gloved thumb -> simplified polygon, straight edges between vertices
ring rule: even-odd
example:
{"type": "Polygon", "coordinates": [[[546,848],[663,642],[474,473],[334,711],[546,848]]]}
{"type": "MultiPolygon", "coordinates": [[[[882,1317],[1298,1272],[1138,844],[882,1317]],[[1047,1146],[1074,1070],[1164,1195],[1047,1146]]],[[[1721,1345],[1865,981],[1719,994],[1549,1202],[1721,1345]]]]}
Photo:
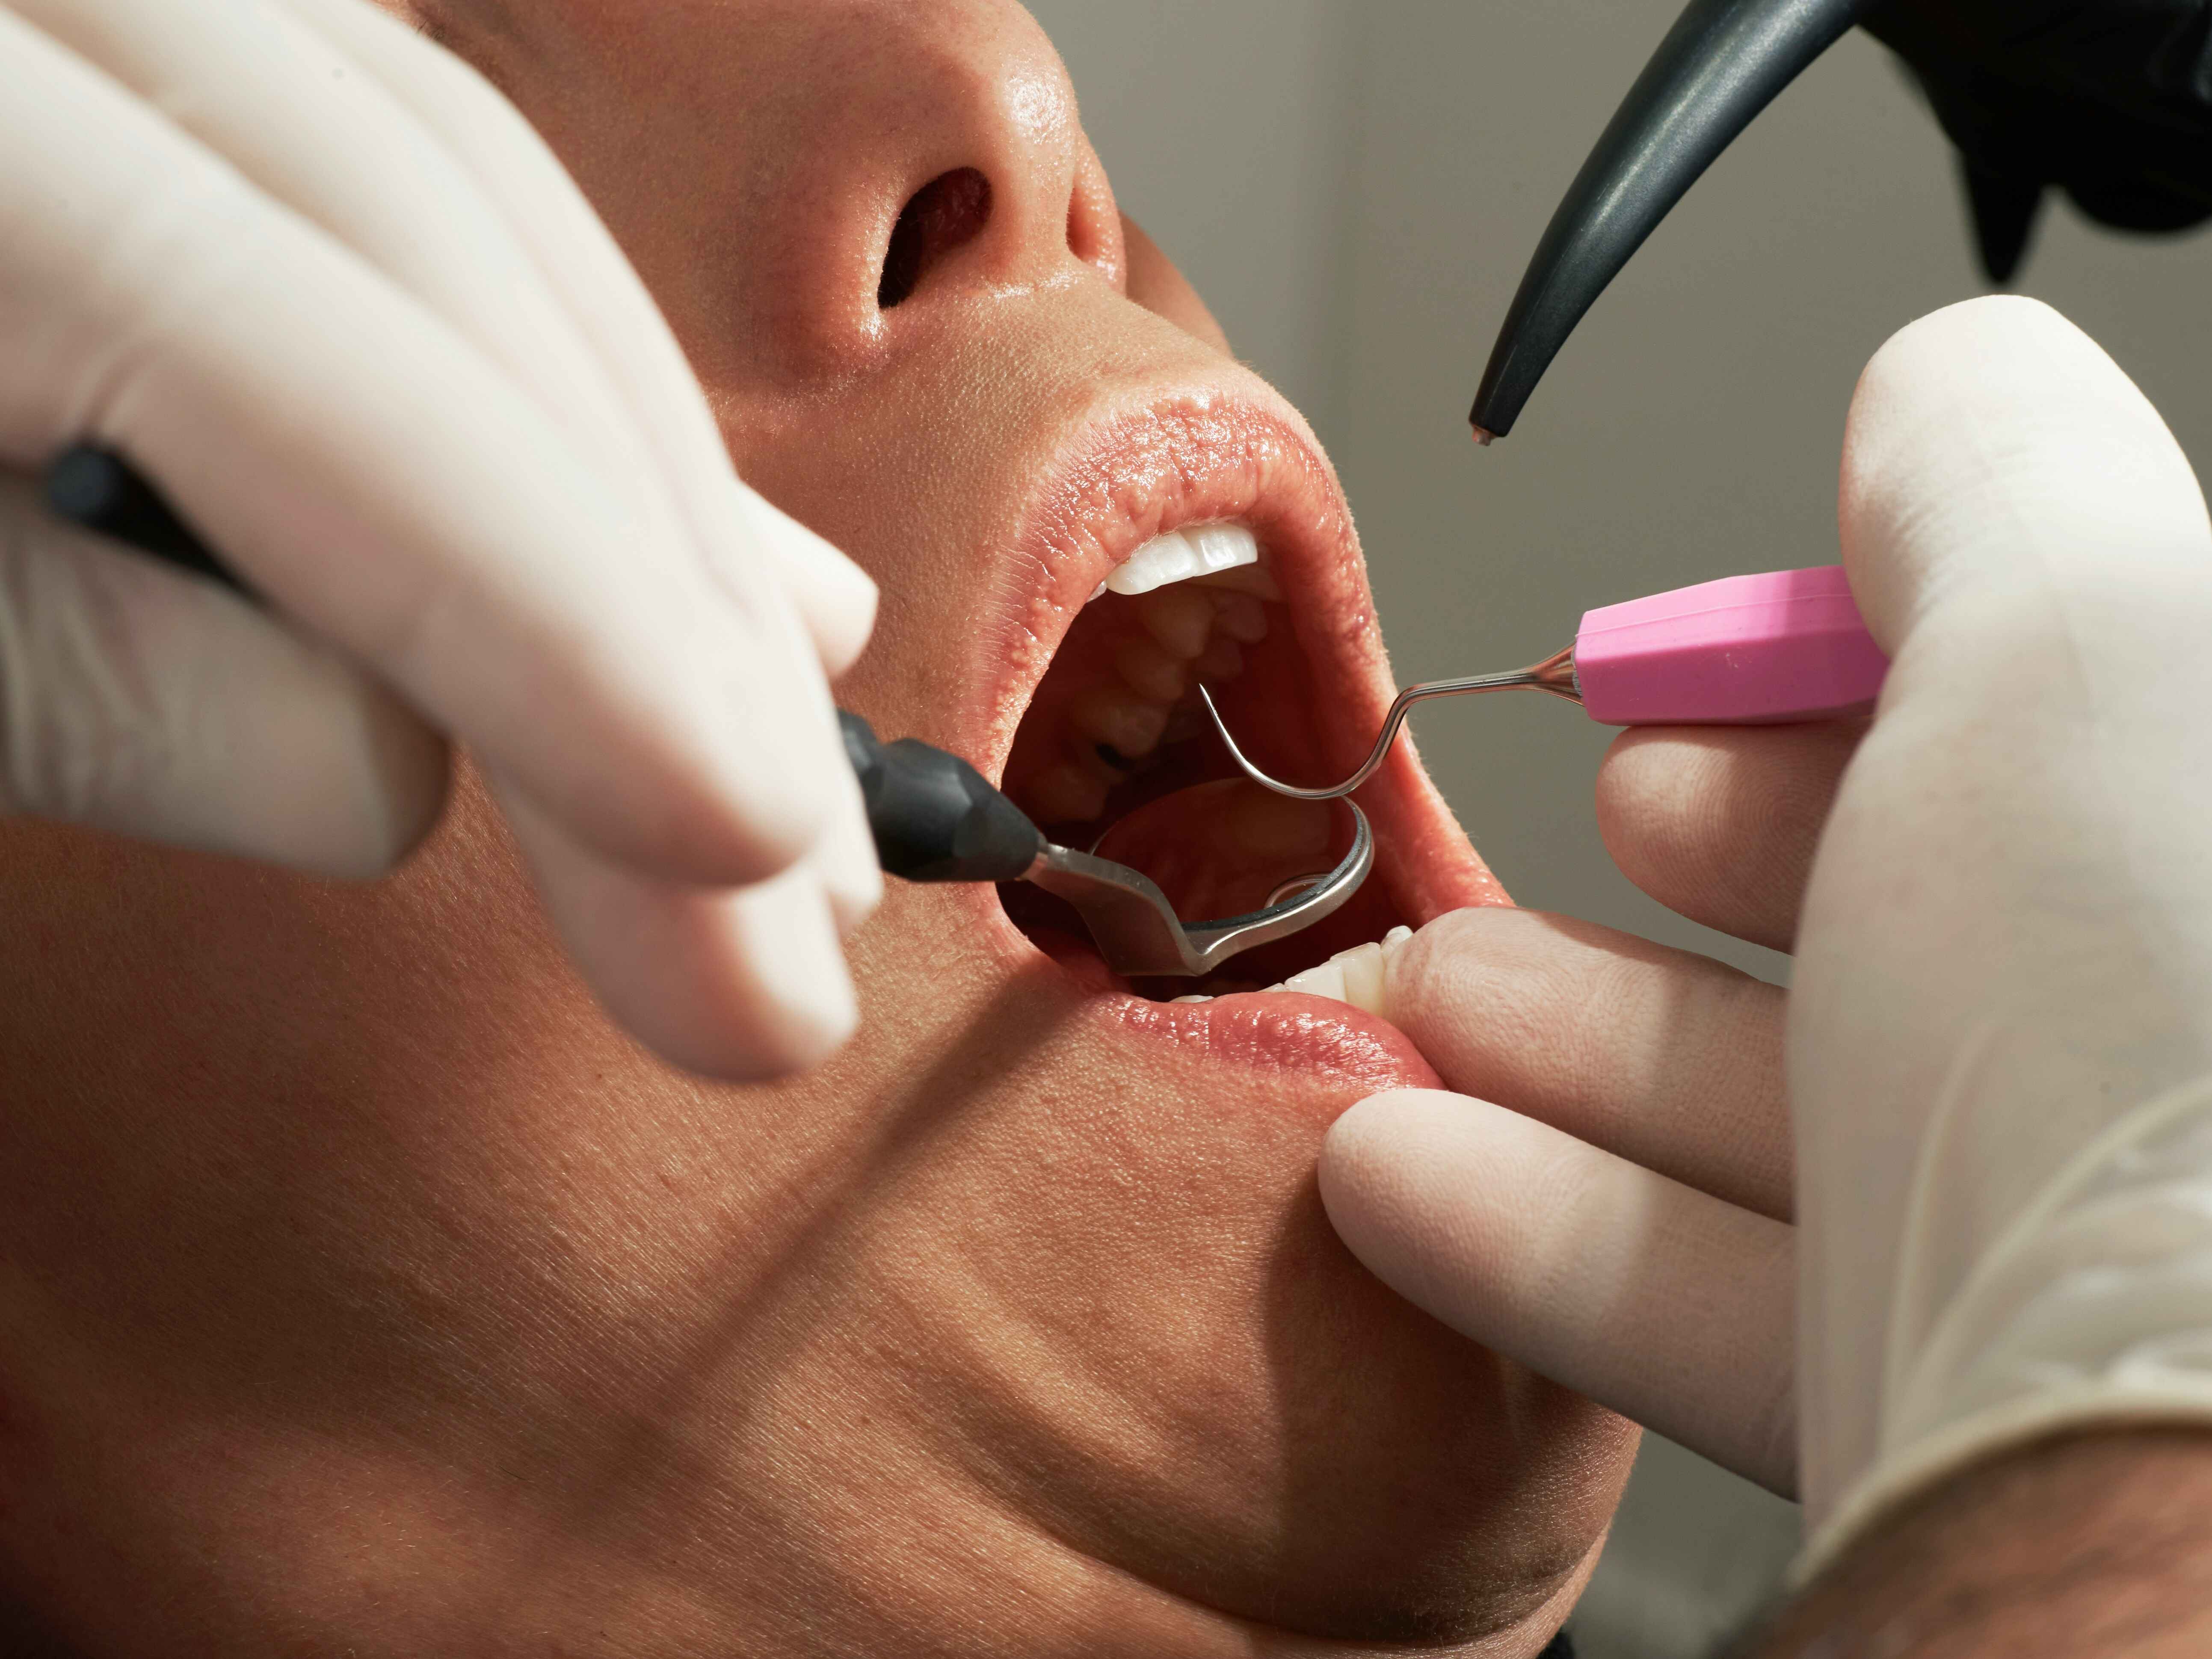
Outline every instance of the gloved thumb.
{"type": "Polygon", "coordinates": [[[1996,607],[2030,606],[2047,619],[2112,591],[2115,563],[2125,564],[2131,590],[2140,580],[2201,581],[2212,546],[2203,500],[2186,459],[2154,409],[2103,349],[2055,311],[2038,301],[2002,295],[1972,301],[1939,311],[1899,331],[1875,356],[1861,378],[1847,423],[1839,501],[1844,563],[1870,630],[1894,659],[1921,627],[1954,611],[1987,625],[1996,607]]]}
{"type": "Polygon", "coordinates": [[[2212,811],[2212,775],[2198,763],[2200,711],[2212,703],[2212,523],[2185,458],[2149,403],[2098,347],[2047,307],[2009,297],[1954,306],[1905,329],[1881,349],[1863,377],[1848,422],[1839,510],[1844,563],[1868,624],[1893,659],[1873,727],[1851,763],[1822,835],[1802,914],[1788,1020],[1787,1070],[1798,1178],[1801,1472],[1809,1520],[1820,1527],[1879,1465],[1912,1446],[1960,1449],[1930,1425],[1968,1420],[1975,1366],[2003,1345],[1964,1333],[1976,1266],[2114,1118],[2212,1067],[2212,872],[2200,827],[2212,811]]]}

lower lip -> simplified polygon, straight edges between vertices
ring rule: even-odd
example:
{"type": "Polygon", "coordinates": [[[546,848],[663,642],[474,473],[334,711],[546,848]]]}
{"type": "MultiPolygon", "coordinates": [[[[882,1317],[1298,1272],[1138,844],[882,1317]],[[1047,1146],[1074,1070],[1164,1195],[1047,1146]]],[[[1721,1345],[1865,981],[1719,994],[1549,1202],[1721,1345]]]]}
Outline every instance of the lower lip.
{"type": "Polygon", "coordinates": [[[1082,1000],[1081,1017],[1098,1024],[1102,1035],[1127,1034],[1172,1044],[1182,1052],[1211,1064],[1299,1074],[1313,1080],[1372,1091],[1391,1087],[1440,1087],[1440,1079],[1405,1034],[1388,1021],[1335,1000],[1289,992],[1231,993],[1202,1003],[1155,1002],[1118,988],[1104,963],[1085,945],[1064,958],[1042,950],[1000,913],[994,916],[1002,950],[1033,968],[1042,958],[1062,988],[1082,1000]]]}
{"type": "Polygon", "coordinates": [[[1399,1087],[1437,1087],[1442,1081],[1403,1032],[1378,1017],[1329,999],[1293,993],[1235,994],[1200,1004],[1159,1004],[1111,992],[1101,999],[1101,1014],[1118,1029],[1170,1041],[1212,1063],[1297,1073],[1313,1080],[1358,1086],[1365,1092],[1399,1087]]]}

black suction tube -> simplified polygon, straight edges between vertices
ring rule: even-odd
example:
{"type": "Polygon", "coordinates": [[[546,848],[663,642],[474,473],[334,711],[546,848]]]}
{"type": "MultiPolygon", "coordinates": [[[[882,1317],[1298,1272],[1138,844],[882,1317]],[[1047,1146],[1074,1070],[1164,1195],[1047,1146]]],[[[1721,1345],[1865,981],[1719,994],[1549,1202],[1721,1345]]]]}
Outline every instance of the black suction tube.
{"type": "Polygon", "coordinates": [[[1876,0],[1692,0],[1615,113],[1554,215],[1517,291],[1486,370],[1469,418],[1481,442],[1509,433],[1535,386],[1584,313],[1650,233],[1728,144],[1815,58],[1873,9],[1876,0]]]}

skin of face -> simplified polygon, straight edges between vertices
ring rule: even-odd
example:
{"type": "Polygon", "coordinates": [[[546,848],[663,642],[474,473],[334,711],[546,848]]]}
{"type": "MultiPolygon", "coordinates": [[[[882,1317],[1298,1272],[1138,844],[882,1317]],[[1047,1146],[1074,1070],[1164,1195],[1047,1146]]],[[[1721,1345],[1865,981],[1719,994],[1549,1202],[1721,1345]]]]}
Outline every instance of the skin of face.
{"type": "MultiPolygon", "coordinates": [[[[1391,1027],[1311,998],[1233,998],[1194,1009],[1103,994],[1015,933],[992,890],[899,884],[851,943],[864,1030],[821,1072],[778,1086],[720,1087],[671,1071],[612,1028],[567,967],[479,783],[464,769],[446,825],[398,878],[355,888],[27,822],[0,824],[0,1579],[57,1650],[90,1654],[1136,1656],[1195,1659],[1410,1651],[1520,1656],[1543,1644],[1590,1568],[1634,1448],[1622,1422],[1437,1326],[1363,1272],[1327,1227],[1312,1178],[1319,1138],[1338,1112],[1376,1088],[1435,1079],[1391,1027]]],[[[1339,684],[1313,717],[1331,754],[1359,752],[1390,685],[1338,487],[1302,421],[1242,367],[1174,266],[1118,215],[1055,53],[1024,12],[995,0],[489,0],[410,15],[492,77],[550,139],[652,287],[702,379],[744,475],[863,562],[884,587],[876,641],[838,693],[888,736],[917,734],[996,770],[1049,652],[1104,568],[1164,523],[1235,517],[1254,526],[1284,576],[1302,647],[1339,684]],[[918,189],[960,167],[989,181],[988,213],[925,235],[913,292],[885,310],[878,285],[893,226],[918,189]]],[[[1388,851],[1379,882],[1405,921],[1503,897],[1402,750],[1372,811],[1388,851]]]]}

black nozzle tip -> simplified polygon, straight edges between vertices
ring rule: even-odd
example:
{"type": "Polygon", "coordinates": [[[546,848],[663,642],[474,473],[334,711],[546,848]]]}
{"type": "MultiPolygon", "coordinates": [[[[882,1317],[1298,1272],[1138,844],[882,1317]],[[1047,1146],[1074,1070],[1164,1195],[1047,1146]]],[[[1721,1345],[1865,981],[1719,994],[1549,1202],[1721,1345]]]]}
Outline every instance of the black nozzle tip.
{"type": "Polygon", "coordinates": [[[1800,72],[1852,26],[1874,0],[1690,0],[1596,143],[1550,222],[1510,307],[1474,404],[1472,423],[1493,437],[1505,436],[1551,362],[1586,312],[1654,228],[1720,153],[1800,72]]]}
{"type": "Polygon", "coordinates": [[[2046,194],[2044,184],[1994,173],[1969,164],[1965,169],[1965,182],[1980,262],[1990,283],[1998,289],[2009,288],[2023,261],[2046,194]]]}

